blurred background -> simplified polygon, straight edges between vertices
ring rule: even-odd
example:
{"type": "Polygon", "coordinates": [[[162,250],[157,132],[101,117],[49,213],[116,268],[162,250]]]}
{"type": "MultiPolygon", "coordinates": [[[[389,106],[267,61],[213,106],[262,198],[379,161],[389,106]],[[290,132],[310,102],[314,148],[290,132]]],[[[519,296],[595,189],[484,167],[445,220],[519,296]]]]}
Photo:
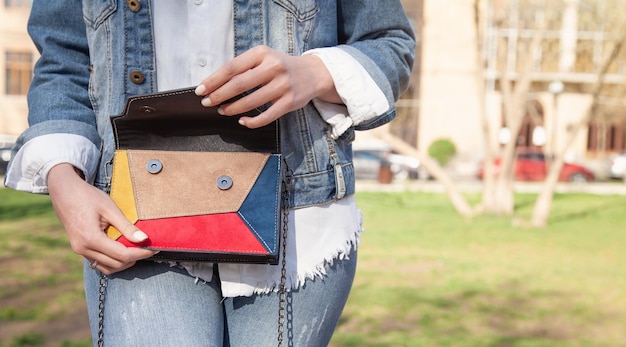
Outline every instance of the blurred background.
{"type": "MultiPolygon", "coordinates": [[[[365,215],[365,228],[354,290],[332,344],[336,346],[626,346],[626,245],[626,94],[626,0],[402,0],[417,36],[416,61],[409,89],[397,103],[397,119],[382,128],[358,133],[353,148],[358,200],[365,215]]],[[[37,196],[0,189],[0,346],[90,346],[80,277],[81,259],[72,253],[46,196],[37,196]]],[[[4,174],[13,143],[27,125],[26,95],[38,54],[26,32],[30,0],[5,0],[0,7],[0,144],[0,176],[4,174]]]]}
{"type": "MultiPolygon", "coordinates": [[[[562,0],[550,1],[516,0],[443,0],[437,1],[403,0],[417,36],[416,61],[410,87],[397,104],[397,119],[387,127],[374,132],[358,133],[356,162],[358,177],[366,179],[378,178],[376,163],[391,164],[395,179],[430,179],[434,176],[418,156],[431,157],[454,179],[482,178],[484,160],[497,161],[514,153],[512,149],[541,153],[513,158],[512,163],[520,163],[514,177],[519,180],[544,180],[546,173],[541,173],[541,162],[551,162],[563,156],[568,171],[560,180],[571,181],[596,181],[625,178],[626,103],[623,96],[626,71],[626,49],[622,49],[625,23],[621,15],[626,6],[623,0],[562,0]],[[402,146],[406,144],[420,153],[413,153],[402,146]]],[[[0,57],[0,78],[5,82],[0,85],[0,173],[5,167],[8,156],[6,149],[27,126],[26,95],[38,55],[25,30],[30,6],[28,0],[6,0],[0,10],[0,43],[3,53],[0,57]]],[[[511,160],[502,160],[501,164],[508,165],[511,160]]]]}

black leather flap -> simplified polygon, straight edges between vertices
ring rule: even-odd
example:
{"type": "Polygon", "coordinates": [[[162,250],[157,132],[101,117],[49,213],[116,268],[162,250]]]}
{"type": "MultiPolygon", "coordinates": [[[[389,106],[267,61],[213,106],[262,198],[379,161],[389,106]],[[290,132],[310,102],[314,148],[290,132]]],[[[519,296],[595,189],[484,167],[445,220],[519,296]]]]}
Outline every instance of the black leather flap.
{"type": "MultiPolygon", "coordinates": [[[[226,152],[247,151],[279,153],[279,146],[278,125],[277,121],[258,129],[249,129],[238,124],[239,116],[222,116],[217,113],[217,107],[208,108],[201,105],[201,97],[195,95],[194,88],[183,89],[129,97],[123,114],[111,118],[117,149],[142,149],[192,151],[215,151],[226,152]]],[[[260,109],[244,114],[248,116],[254,116],[260,114],[260,109]]]]}

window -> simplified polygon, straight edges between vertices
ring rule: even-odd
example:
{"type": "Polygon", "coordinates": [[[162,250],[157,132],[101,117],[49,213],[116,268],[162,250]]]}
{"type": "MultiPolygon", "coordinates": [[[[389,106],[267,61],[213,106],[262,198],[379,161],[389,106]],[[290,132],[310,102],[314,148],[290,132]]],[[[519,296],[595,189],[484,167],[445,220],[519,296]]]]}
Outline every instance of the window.
{"type": "Polygon", "coordinates": [[[625,143],[626,127],[623,122],[613,122],[591,121],[589,125],[587,137],[587,149],[592,152],[594,151],[623,152],[626,148],[625,143]]]}
{"type": "Polygon", "coordinates": [[[33,73],[32,70],[33,54],[29,52],[6,52],[6,95],[24,95],[27,93],[33,73]]]}
{"type": "Polygon", "coordinates": [[[17,7],[26,7],[30,6],[30,0],[4,0],[5,6],[6,8],[17,7]]]}

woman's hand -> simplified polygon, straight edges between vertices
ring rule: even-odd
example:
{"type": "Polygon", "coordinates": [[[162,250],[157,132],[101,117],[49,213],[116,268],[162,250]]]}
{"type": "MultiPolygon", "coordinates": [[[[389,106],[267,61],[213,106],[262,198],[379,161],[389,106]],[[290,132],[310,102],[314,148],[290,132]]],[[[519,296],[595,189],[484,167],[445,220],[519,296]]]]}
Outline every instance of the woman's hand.
{"type": "Polygon", "coordinates": [[[48,185],[49,193],[53,206],[58,217],[67,232],[71,246],[74,252],[84,257],[92,264],[97,264],[96,268],[106,274],[112,273],[123,270],[133,265],[138,260],[152,256],[156,252],[139,248],[128,248],[118,242],[109,239],[103,231],[108,225],[113,225],[127,238],[133,242],[142,242],[148,237],[129,221],[126,218],[107,194],[91,185],[78,176],[72,165],[68,164],[59,164],[51,169],[48,176],[48,185]]]}
{"type": "Polygon", "coordinates": [[[269,102],[273,103],[266,111],[255,117],[242,117],[239,123],[250,128],[257,128],[268,124],[287,113],[303,107],[315,97],[331,103],[343,103],[335,89],[334,83],[323,62],[315,55],[291,56],[265,46],[257,46],[228,62],[211,75],[203,80],[196,89],[196,94],[203,97],[202,103],[205,107],[221,105],[218,111],[222,114],[228,116],[236,115],[252,110],[269,102]],[[256,87],[260,87],[252,93],[240,99],[228,104],[221,104],[240,94],[256,87]]]}

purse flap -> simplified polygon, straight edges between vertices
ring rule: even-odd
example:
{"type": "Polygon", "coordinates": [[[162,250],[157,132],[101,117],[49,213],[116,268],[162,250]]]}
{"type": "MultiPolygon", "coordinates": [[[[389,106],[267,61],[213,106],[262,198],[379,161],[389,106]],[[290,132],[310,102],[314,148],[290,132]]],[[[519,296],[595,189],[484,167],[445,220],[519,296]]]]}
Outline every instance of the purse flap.
{"type": "Polygon", "coordinates": [[[193,88],[188,88],[177,90],[136,96],[128,98],[124,112],[120,115],[111,118],[117,149],[175,150],[180,151],[202,151],[227,152],[250,151],[279,153],[278,136],[278,120],[258,129],[250,129],[239,124],[238,119],[242,116],[256,116],[262,112],[258,109],[236,116],[220,116],[217,111],[218,107],[205,107],[201,105],[201,97],[197,96],[193,88]]]}
{"type": "Polygon", "coordinates": [[[234,212],[238,211],[250,192],[267,163],[270,154],[251,152],[228,153],[224,152],[187,152],[127,150],[128,167],[136,209],[137,218],[142,220],[149,219],[234,212]]]}

